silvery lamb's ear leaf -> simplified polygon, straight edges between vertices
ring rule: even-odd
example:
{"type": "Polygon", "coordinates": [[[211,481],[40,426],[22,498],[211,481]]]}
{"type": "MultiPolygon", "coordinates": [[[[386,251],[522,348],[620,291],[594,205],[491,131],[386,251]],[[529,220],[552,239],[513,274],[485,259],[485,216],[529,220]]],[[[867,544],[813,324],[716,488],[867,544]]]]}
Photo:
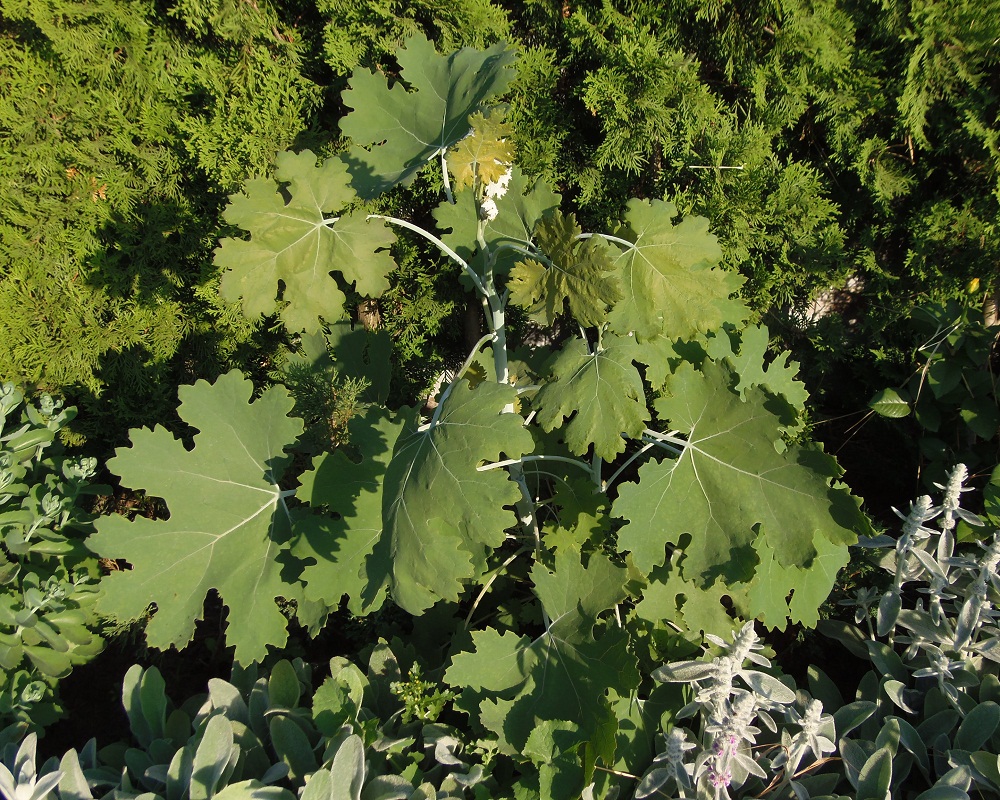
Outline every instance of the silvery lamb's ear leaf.
{"type": "Polygon", "coordinates": [[[394,775],[382,775],[375,777],[367,783],[361,795],[360,800],[407,800],[414,789],[413,785],[402,776],[394,775]]]}
{"type": "Polygon", "coordinates": [[[902,682],[891,679],[884,682],[883,689],[891,701],[899,708],[907,713],[914,714],[919,712],[911,707],[906,698],[907,687],[902,682]]]}
{"type": "Polygon", "coordinates": [[[213,707],[223,713],[228,719],[249,725],[249,712],[245,702],[237,689],[231,684],[221,679],[213,678],[208,681],[209,699],[213,707]]]}
{"type": "Polygon", "coordinates": [[[266,769],[260,779],[261,783],[268,784],[272,784],[284,779],[288,776],[289,772],[288,765],[283,762],[272,765],[266,769]]]}
{"type": "Polygon", "coordinates": [[[901,735],[900,727],[898,723],[898,718],[890,716],[884,720],[882,727],[876,739],[875,744],[876,749],[887,749],[891,757],[895,759],[899,750],[901,735]]]}
{"type": "Polygon", "coordinates": [[[271,708],[293,709],[297,706],[301,695],[301,686],[294,668],[288,660],[282,659],[274,665],[268,680],[268,695],[271,708]]]}
{"type": "Polygon", "coordinates": [[[832,712],[845,704],[839,689],[834,681],[824,672],[814,665],[809,665],[807,672],[809,691],[812,697],[821,701],[825,710],[832,712]]]}
{"type": "Polygon", "coordinates": [[[711,662],[689,660],[666,664],[653,671],[652,676],[655,680],[662,682],[681,682],[685,683],[706,678],[712,674],[714,668],[711,662]]]}
{"type": "Polygon", "coordinates": [[[76,749],[71,749],[64,754],[60,764],[60,769],[62,776],[59,782],[59,795],[62,800],[93,800],[93,796],[80,764],[76,749]]]}
{"type": "Polygon", "coordinates": [[[837,746],[837,750],[844,761],[844,773],[854,788],[858,789],[858,777],[861,773],[861,769],[868,759],[868,754],[864,751],[859,743],[852,739],[841,739],[837,746]]]}
{"type": "Polygon", "coordinates": [[[991,788],[996,791],[1000,790],[1000,757],[993,753],[979,751],[971,754],[970,757],[971,766],[984,778],[991,784],[991,788]]]}
{"type": "Polygon", "coordinates": [[[852,655],[865,660],[870,659],[866,643],[869,639],[855,626],[839,620],[829,619],[818,620],[817,631],[824,635],[837,641],[845,647],[852,655]]]}
{"type": "Polygon", "coordinates": [[[903,609],[898,613],[897,624],[932,642],[943,643],[950,642],[953,637],[946,617],[940,624],[935,624],[929,614],[915,609],[903,609]]]}
{"type": "Polygon", "coordinates": [[[913,756],[921,772],[926,778],[930,773],[930,762],[927,757],[927,747],[917,730],[907,721],[898,717],[890,717],[899,728],[899,741],[913,756]]]}
{"type": "Polygon", "coordinates": [[[210,800],[224,784],[224,777],[235,749],[232,725],[222,714],[216,714],[209,719],[194,755],[189,792],[190,800],[210,800]]]}
{"type": "Polygon", "coordinates": [[[893,771],[893,759],[891,751],[883,746],[870,756],[859,772],[856,800],[890,800],[889,792],[893,771]]]}
{"type": "Polygon", "coordinates": [[[870,657],[877,671],[883,675],[889,676],[902,683],[906,683],[910,676],[897,653],[882,642],[868,640],[866,644],[870,657]]]}
{"type": "Polygon", "coordinates": [[[331,800],[332,794],[332,784],[333,780],[330,771],[325,769],[320,769],[311,774],[308,778],[300,796],[300,800],[331,800]]]}
{"type": "Polygon", "coordinates": [[[846,705],[834,712],[835,727],[838,737],[843,738],[873,715],[877,708],[876,703],[863,700],[859,700],[846,705]]]}
{"type": "Polygon", "coordinates": [[[877,634],[884,637],[895,627],[902,605],[901,597],[898,591],[888,590],[881,598],[878,606],[877,619],[877,634]]]}
{"type": "Polygon", "coordinates": [[[938,784],[920,793],[914,800],[969,800],[968,793],[954,786],[938,784]]]}
{"type": "Polygon", "coordinates": [[[1000,724],[1000,707],[995,703],[988,701],[976,705],[965,717],[955,735],[954,744],[956,749],[971,751],[979,750],[990,738],[1000,724]]]}
{"type": "Polygon", "coordinates": [[[673,777],[674,773],[673,769],[655,768],[649,771],[644,775],[635,791],[634,796],[635,800],[642,800],[655,794],[673,777]]]}
{"type": "Polygon", "coordinates": [[[273,786],[267,786],[256,780],[246,780],[226,787],[214,795],[213,800],[295,800],[295,795],[286,789],[273,786]]]}
{"type": "Polygon", "coordinates": [[[773,702],[788,704],[795,702],[795,692],[789,688],[777,678],[768,674],[754,670],[742,670],[740,675],[757,694],[773,702]]]}
{"type": "Polygon", "coordinates": [[[960,650],[967,646],[975,633],[982,609],[983,599],[979,594],[972,594],[965,600],[960,611],[956,625],[953,649],[960,650]]]}
{"type": "Polygon", "coordinates": [[[927,742],[933,742],[943,735],[950,736],[952,730],[961,718],[957,711],[951,708],[946,708],[924,718],[917,727],[918,732],[923,740],[927,742]]]}
{"type": "Polygon", "coordinates": [[[309,774],[315,771],[319,767],[309,739],[302,728],[293,718],[285,714],[277,714],[269,718],[269,727],[272,745],[277,754],[288,765],[290,778],[294,781],[301,781],[309,774]]]}
{"type": "Polygon", "coordinates": [[[351,735],[344,740],[337,751],[330,768],[330,773],[333,780],[331,790],[330,800],[359,800],[366,777],[366,768],[364,742],[358,735],[351,735]]]}

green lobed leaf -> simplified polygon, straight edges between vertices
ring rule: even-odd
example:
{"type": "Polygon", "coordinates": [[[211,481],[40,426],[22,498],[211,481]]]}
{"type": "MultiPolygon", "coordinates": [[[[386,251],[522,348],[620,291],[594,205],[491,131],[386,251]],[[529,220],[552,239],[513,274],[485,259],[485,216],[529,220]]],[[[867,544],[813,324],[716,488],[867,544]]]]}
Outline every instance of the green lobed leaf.
{"type": "Polygon", "coordinates": [[[530,571],[536,593],[550,621],[543,633],[535,639],[489,629],[472,633],[475,651],[455,654],[444,678],[452,685],[508,695],[511,699],[502,718],[484,712],[484,722],[495,716],[500,732],[514,747],[522,748],[539,722],[570,719],[580,727],[584,740],[598,738],[611,713],[606,697],[609,690],[624,696],[639,683],[635,660],[627,651],[627,633],[616,626],[605,631],[598,640],[593,635],[597,615],[625,598],[626,569],[612,565],[606,557],[594,554],[585,568],[577,556],[569,553],[557,553],[554,573],[538,563],[530,571]]]}
{"type": "Polygon", "coordinates": [[[604,335],[601,348],[592,352],[587,342],[580,338],[572,340],[557,353],[550,365],[551,372],[555,379],[546,383],[538,392],[533,404],[538,410],[538,421],[547,432],[561,426],[566,419],[572,417],[565,430],[565,442],[572,452],[578,455],[586,453],[592,444],[598,457],[610,460],[625,449],[626,443],[621,434],[634,438],[640,437],[650,417],[645,401],[645,393],[640,374],[634,363],[638,350],[633,338],[616,336],[609,333],[604,335]]]}
{"type": "Polygon", "coordinates": [[[746,615],[759,619],[771,629],[784,628],[787,620],[808,627],[815,627],[819,619],[818,609],[826,600],[832,590],[839,570],[847,564],[849,557],[848,546],[834,543],[820,535],[812,539],[816,554],[808,568],[782,565],[768,539],[768,530],[764,528],[752,544],[759,560],[746,595],[746,615]]]}
{"type": "Polygon", "coordinates": [[[637,342],[638,347],[636,361],[645,366],[644,376],[654,390],[662,389],[673,370],[683,359],[681,355],[675,347],[675,342],[665,335],[661,334],[637,342]]]}
{"type": "Polygon", "coordinates": [[[447,167],[455,178],[454,188],[474,187],[477,179],[484,184],[495,182],[503,176],[514,158],[513,131],[510,125],[504,121],[502,113],[495,109],[492,114],[487,115],[477,112],[468,119],[472,132],[452,147],[447,154],[447,167]]]}
{"type": "Polygon", "coordinates": [[[362,295],[377,296],[389,288],[387,275],[396,265],[387,249],[396,238],[383,221],[368,220],[365,211],[350,212],[332,221],[325,214],[343,210],[356,199],[344,162],[332,157],[316,167],[316,156],[309,150],[298,153],[278,153],[275,180],[287,186],[288,201],[273,181],[258,179],[248,182],[241,194],[233,195],[224,213],[225,220],[250,232],[251,240],[223,239],[215,255],[215,264],[224,269],[220,293],[230,301],[241,300],[245,314],[254,317],[275,312],[280,281],[283,285],[281,318],[289,330],[318,331],[321,318],[335,320],[341,316],[346,297],[331,274],[335,270],[362,295]]]}
{"type": "Polygon", "coordinates": [[[690,216],[674,226],[673,219],[678,215],[675,205],[658,200],[648,201],[633,199],[628,202],[624,225],[614,234],[634,244],[623,251],[617,260],[623,297],[612,310],[609,317],[613,329],[620,334],[634,333],[642,341],[665,333],[671,338],[690,338],[697,332],[717,329],[725,322],[736,323],[747,317],[748,309],[740,302],[729,298],[744,282],[740,275],[715,267],[722,255],[716,236],[708,232],[708,219],[690,216]]]}
{"type": "Polygon", "coordinates": [[[513,386],[485,382],[473,389],[466,380],[459,381],[443,402],[438,419],[421,429],[417,413],[410,412],[395,447],[383,481],[383,535],[392,554],[392,598],[407,611],[417,615],[440,599],[457,600],[463,582],[485,572],[487,549],[499,546],[505,539],[505,529],[515,524],[515,515],[504,507],[519,499],[519,490],[502,469],[477,471],[482,462],[498,460],[502,454],[514,459],[531,450],[533,442],[521,416],[504,410],[517,398],[513,386]]]}
{"type": "Polygon", "coordinates": [[[471,115],[484,108],[489,101],[504,91],[514,76],[512,65],[516,55],[501,42],[484,51],[464,47],[448,56],[437,55],[432,43],[422,36],[412,36],[396,54],[402,77],[410,91],[398,80],[390,89],[384,75],[361,70],[355,72],[342,95],[343,104],[352,109],[340,122],[341,132],[353,140],[354,145],[345,158],[358,195],[368,200],[397,184],[407,184],[428,161],[443,153],[469,133],[471,115]]]}
{"type": "Polygon", "coordinates": [[[725,359],[740,377],[735,388],[745,400],[747,390],[754,386],[760,386],[775,395],[783,397],[797,414],[803,411],[808,395],[803,383],[796,379],[798,365],[794,362],[788,363],[789,352],[782,352],[768,364],[766,360],[769,338],[768,329],[763,326],[751,325],[739,331],[738,337],[735,333],[720,332],[708,340],[706,350],[709,356],[717,361],[725,359]]]}
{"type": "Polygon", "coordinates": [[[115,572],[102,581],[104,592],[97,609],[113,618],[129,620],[141,617],[151,602],[158,608],[145,630],[148,643],[156,648],[183,647],[193,637],[195,621],[201,617],[206,594],[214,588],[229,607],[227,637],[240,663],[263,659],[269,645],[282,646],[287,638],[286,621],[274,598],[300,599],[299,584],[285,581],[279,559],[293,520],[278,483],[290,458],[282,452],[302,433],[302,421],[287,417],[294,404],[282,386],[269,389],[251,404],[253,385],[235,370],[210,384],[205,381],[179,388],[181,419],[198,430],[191,451],[164,428],[133,430],[131,448],[119,448],[108,466],[130,488],[143,489],[167,502],[170,520],[137,519],[132,523],[120,516],[101,517],[87,545],[104,557],[128,560],[133,569],[115,572]]]}
{"type": "Polygon", "coordinates": [[[653,569],[649,576],[649,583],[643,590],[641,599],[635,606],[635,616],[651,623],[672,622],[694,633],[712,634],[728,640],[739,625],[727,611],[727,606],[733,606],[733,590],[720,580],[705,588],[685,579],[683,572],[683,554],[676,550],[665,565],[653,569]]]}
{"type": "Polygon", "coordinates": [[[867,523],[848,491],[830,485],[841,473],[835,461],[818,450],[792,444],[779,454],[774,443],[780,439],[781,420],[767,409],[767,396],[758,388],[748,390],[745,402],[730,388],[734,377],[729,367],[706,360],[700,372],[685,363],[668,380],[669,397],[659,398],[654,405],[662,421],[687,434],[687,444],[679,458],[645,464],[639,471],[638,483],[622,484],[612,513],[629,521],[619,532],[619,547],[631,551],[637,567],[646,573],[664,560],[664,543],[678,543],[685,532],[691,536],[685,567],[689,577],[708,581],[721,574],[731,581],[746,581],[752,573],[754,526],[761,524],[782,566],[808,566],[816,553],[812,542],[818,536],[840,546],[854,542],[858,531],[868,531],[867,523]]]}
{"type": "MultiPolygon", "coordinates": [[[[498,213],[495,219],[484,222],[483,236],[487,246],[494,249],[503,244],[524,246],[533,241],[534,231],[539,221],[559,206],[560,196],[541,178],[531,181],[515,166],[505,194],[496,199],[498,213]]],[[[455,204],[444,202],[434,209],[433,214],[443,242],[450,247],[480,275],[484,273],[485,261],[477,240],[478,226],[478,212],[474,193],[471,189],[455,193],[455,204]]],[[[513,249],[501,249],[496,253],[495,274],[506,274],[523,256],[513,249]]]]}
{"type": "Polygon", "coordinates": [[[533,259],[522,260],[511,269],[508,284],[511,302],[538,316],[548,326],[552,326],[567,304],[572,315],[579,324],[585,327],[598,326],[606,320],[608,310],[621,296],[609,246],[600,238],[577,239],[581,231],[573,214],[564,215],[557,209],[539,222],[535,230],[535,241],[547,260],[545,264],[533,259]]]}
{"type": "Polygon", "coordinates": [[[378,609],[384,600],[389,583],[392,566],[382,523],[383,481],[392,456],[392,449],[403,428],[402,423],[388,418],[378,408],[371,408],[364,418],[354,418],[349,425],[351,441],[361,452],[361,462],[356,463],[341,449],[318,456],[313,462],[313,467],[301,477],[297,496],[314,507],[327,506],[332,515],[302,517],[295,524],[296,540],[292,549],[297,557],[315,561],[304,569],[302,578],[306,583],[305,597],[336,609],[345,594],[348,598],[348,610],[359,616],[378,609]]]}

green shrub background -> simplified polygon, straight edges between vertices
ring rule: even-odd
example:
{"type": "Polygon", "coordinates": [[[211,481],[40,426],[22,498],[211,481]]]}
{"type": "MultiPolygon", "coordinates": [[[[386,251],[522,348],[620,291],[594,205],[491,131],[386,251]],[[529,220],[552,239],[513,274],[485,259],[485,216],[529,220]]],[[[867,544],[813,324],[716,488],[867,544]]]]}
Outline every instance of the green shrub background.
{"type": "MultiPolygon", "coordinates": [[[[248,321],[219,298],[211,251],[225,230],[219,216],[224,198],[251,177],[266,174],[277,150],[308,146],[321,153],[339,149],[340,92],[353,68],[394,70],[393,51],[415,29],[433,37],[441,51],[509,39],[520,49],[519,78],[508,99],[522,168],[556,183],[582,220],[595,227],[617,216],[627,196],[665,197],[685,212],[709,217],[728,260],[749,278],[744,294],[775,334],[798,356],[818,406],[839,410],[861,408],[876,387],[905,379],[915,338],[904,321],[920,302],[959,297],[978,307],[998,290],[997,216],[1000,197],[1000,49],[996,45],[1000,3],[926,2],[861,5],[842,2],[493,2],[470,0],[270,2],[187,2],[3,0],[0,9],[0,379],[67,395],[83,412],[75,431],[99,447],[121,442],[127,427],[171,418],[175,385],[237,366],[263,379],[282,361],[287,343],[267,320],[248,321]],[[845,288],[842,312],[811,322],[803,316],[817,293],[845,288]]],[[[420,393],[461,348],[464,300],[439,256],[416,250],[401,254],[402,268],[377,312],[396,342],[400,402],[420,393]]],[[[390,201],[418,216],[429,213],[430,195],[419,182],[390,201]]]]}

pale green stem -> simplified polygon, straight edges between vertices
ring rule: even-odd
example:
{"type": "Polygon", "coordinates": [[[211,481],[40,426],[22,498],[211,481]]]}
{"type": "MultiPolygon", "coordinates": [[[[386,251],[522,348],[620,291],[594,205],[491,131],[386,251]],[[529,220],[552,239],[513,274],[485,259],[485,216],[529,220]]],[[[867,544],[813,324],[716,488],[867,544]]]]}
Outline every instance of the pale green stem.
{"type": "Polygon", "coordinates": [[[609,234],[597,233],[583,233],[576,236],[577,239],[585,239],[597,236],[602,238],[622,245],[629,249],[637,249],[637,244],[624,239],[609,234]]]}
{"type": "Polygon", "coordinates": [[[556,461],[571,464],[589,473],[592,473],[592,468],[582,461],[577,459],[561,456],[541,454],[535,455],[527,455],[517,459],[509,459],[502,461],[489,463],[478,467],[476,471],[486,471],[513,465],[536,461],[556,461]]]}
{"type": "Polygon", "coordinates": [[[617,479],[632,463],[657,444],[656,442],[647,442],[641,449],[627,459],[612,475],[608,480],[602,483],[602,490],[614,484],[617,479]]]}
{"type": "Polygon", "coordinates": [[[480,278],[465,260],[460,257],[457,253],[440,239],[419,226],[404,220],[380,214],[369,214],[366,219],[380,219],[389,223],[411,230],[431,242],[455,262],[460,265],[473,282],[479,292],[485,295],[487,292],[480,278]]]}
{"type": "Polygon", "coordinates": [[[436,424],[443,408],[454,387],[469,368],[483,345],[495,338],[495,334],[491,332],[481,337],[477,342],[469,355],[457,373],[445,389],[440,400],[433,413],[429,426],[430,427],[436,424]]]}
{"type": "Polygon", "coordinates": [[[680,448],[678,454],[690,446],[691,443],[672,434],[665,434],[648,428],[643,431],[644,435],[657,440],[659,442],[672,444],[680,448]]]}
{"type": "Polygon", "coordinates": [[[649,440],[640,449],[626,460],[612,475],[607,481],[602,482],[601,487],[605,489],[613,484],[626,469],[633,463],[654,447],[662,447],[675,455],[681,455],[688,442],[668,434],[663,434],[647,428],[643,433],[649,440]]]}
{"type": "Polygon", "coordinates": [[[538,251],[530,250],[521,246],[505,242],[497,245],[497,250],[504,249],[511,250],[540,262],[550,267],[555,266],[553,261],[538,251]]]}
{"type": "Polygon", "coordinates": [[[523,547],[510,556],[500,565],[492,571],[489,578],[483,585],[472,605],[465,620],[465,626],[467,630],[470,625],[471,619],[476,609],[496,579],[502,572],[509,565],[519,556],[530,551],[530,547],[523,547]]]}
{"type": "Polygon", "coordinates": [[[454,205],[455,203],[454,197],[451,189],[448,169],[446,161],[446,151],[442,149],[440,152],[440,159],[443,183],[443,187],[445,192],[448,203],[454,205]]]}
{"type": "MultiPolygon", "coordinates": [[[[534,537],[535,560],[541,562],[542,550],[540,528],[538,522],[535,502],[530,493],[523,471],[518,464],[512,464],[510,470],[510,476],[518,485],[523,499],[515,505],[521,517],[522,526],[528,529],[534,537]]],[[[544,624],[547,630],[551,623],[550,619],[543,605],[541,609],[544,624]]]]}

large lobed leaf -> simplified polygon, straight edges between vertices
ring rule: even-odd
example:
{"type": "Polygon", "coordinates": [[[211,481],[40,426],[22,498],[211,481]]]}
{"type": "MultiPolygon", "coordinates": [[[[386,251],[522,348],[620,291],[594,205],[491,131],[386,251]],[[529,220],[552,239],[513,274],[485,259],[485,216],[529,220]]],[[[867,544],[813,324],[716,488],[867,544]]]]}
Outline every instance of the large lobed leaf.
{"type": "MultiPolygon", "coordinates": [[[[569,720],[578,725],[585,741],[596,737],[609,721],[613,724],[608,691],[623,697],[637,686],[639,678],[635,660],[627,651],[627,636],[621,628],[611,628],[595,639],[594,630],[598,615],[625,598],[626,569],[613,565],[604,555],[592,555],[586,568],[581,564],[578,553],[557,553],[554,572],[537,563],[530,571],[536,594],[550,620],[544,632],[535,639],[489,629],[473,633],[475,651],[455,655],[444,679],[450,684],[501,695],[500,705],[506,712],[497,732],[514,748],[523,747],[533,729],[542,721],[569,720]]],[[[484,711],[484,722],[488,725],[492,715],[484,711]]]]}
{"type": "MultiPolygon", "coordinates": [[[[514,166],[506,194],[496,200],[498,211],[497,217],[484,223],[483,239],[491,249],[506,244],[526,245],[532,241],[536,225],[549,213],[558,208],[560,196],[540,178],[531,182],[514,166]]],[[[469,189],[455,193],[455,204],[444,202],[434,209],[433,213],[437,226],[442,232],[442,241],[450,247],[478,273],[483,274],[485,260],[477,242],[478,226],[478,214],[474,192],[469,189]]],[[[513,249],[501,249],[496,253],[495,274],[506,274],[516,262],[524,257],[513,249]]]]}
{"type": "Polygon", "coordinates": [[[751,325],[737,332],[720,331],[708,341],[706,347],[708,355],[717,361],[725,359],[739,376],[739,381],[734,387],[745,399],[747,389],[758,385],[788,403],[789,429],[800,429],[805,423],[799,419],[809,395],[803,383],[796,379],[798,364],[786,361],[790,355],[786,350],[767,363],[767,353],[770,341],[767,327],[751,325]]]}
{"type": "Polygon", "coordinates": [[[404,609],[417,615],[441,599],[457,600],[463,583],[485,571],[487,550],[498,546],[505,540],[505,530],[517,522],[513,513],[503,507],[518,501],[519,490],[502,469],[476,470],[484,462],[497,460],[502,454],[515,459],[532,449],[533,442],[521,416],[505,411],[517,396],[512,386],[486,382],[472,389],[466,380],[456,383],[442,405],[438,418],[425,426],[419,425],[419,416],[412,411],[396,444],[383,480],[383,533],[393,557],[392,592],[394,600],[404,609]]]}
{"type": "Polygon", "coordinates": [[[470,132],[470,117],[503,91],[514,77],[511,67],[516,55],[501,42],[484,51],[464,48],[447,56],[437,54],[432,44],[423,36],[413,36],[396,55],[408,91],[400,81],[390,88],[384,75],[360,70],[355,72],[342,96],[343,103],[352,110],[341,122],[341,132],[353,140],[354,145],[346,156],[354,186],[361,197],[369,199],[398,184],[407,184],[426,163],[452,146],[470,132]]]}
{"type": "Polygon", "coordinates": [[[629,201],[624,224],[615,235],[633,243],[617,260],[623,298],[615,305],[609,317],[613,329],[620,334],[634,333],[642,341],[665,333],[670,338],[690,339],[695,333],[718,329],[724,322],[737,323],[747,316],[748,310],[741,302],[729,298],[743,283],[742,276],[716,267],[722,254],[715,236],[708,232],[708,221],[701,217],[686,216],[677,226],[672,223],[678,212],[672,204],[657,200],[649,201],[634,199],[629,201]]]}
{"type": "Polygon", "coordinates": [[[357,464],[340,449],[317,456],[311,469],[302,476],[297,496],[315,507],[327,507],[331,515],[303,516],[295,525],[296,540],[292,550],[296,556],[314,561],[303,570],[307,599],[336,609],[345,594],[348,598],[347,608],[356,615],[364,615],[378,609],[383,603],[390,579],[392,566],[387,544],[382,535],[382,483],[392,455],[392,449],[402,430],[402,423],[387,418],[374,407],[365,417],[352,420],[350,427],[351,442],[360,450],[361,460],[357,464]]]}
{"type": "Polygon", "coordinates": [[[208,591],[216,590],[229,608],[227,638],[241,664],[264,658],[268,645],[282,646],[287,638],[286,620],[274,599],[301,599],[298,582],[285,583],[279,558],[290,531],[291,517],[278,482],[290,458],[283,452],[303,430],[301,421],[287,416],[294,404],[283,387],[273,387],[251,404],[252,383],[235,370],[219,378],[213,386],[205,381],[179,388],[181,418],[199,431],[190,451],[165,428],[133,431],[131,448],[119,448],[108,466],[127,486],[163,498],[170,513],[169,520],[136,519],[133,523],[118,515],[99,518],[88,546],[103,557],[128,560],[133,569],[114,572],[103,580],[99,611],[112,617],[126,620],[141,617],[151,602],[158,607],[146,629],[148,643],[156,648],[182,647],[191,640],[208,591]]]}
{"type": "Polygon", "coordinates": [[[646,573],[664,560],[664,542],[678,544],[683,534],[690,534],[684,570],[690,578],[709,582],[722,575],[728,582],[749,580],[757,559],[752,548],[758,524],[766,533],[782,567],[807,566],[816,554],[813,541],[820,536],[837,545],[848,545],[869,526],[848,491],[830,484],[842,473],[835,460],[816,449],[791,444],[778,453],[782,420],[768,409],[768,397],[759,387],[745,390],[745,401],[731,387],[735,377],[729,366],[706,360],[700,372],[685,363],[668,380],[669,397],[660,398],[654,405],[661,419],[687,435],[687,444],[679,458],[649,463],[640,468],[638,483],[622,484],[613,513],[629,521],[619,534],[619,547],[631,551],[636,565],[646,573]]]}
{"type": "Polygon", "coordinates": [[[759,562],[745,597],[747,616],[759,619],[770,628],[784,628],[787,619],[807,627],[815,627],[819,619],[818,610],[832,591],[837,574],[849,561],[848,546],[836,544],[821,536],[815,538],[814,543],[817,553],[808,568],[781,565],[778,554],[768,540],[767,532],[763,531],[753,543],[759,562]]]}
{"type": "Polygon", "coordinates": [[[307,150],[297,154],[286,152],[278,154],[275,180],[287,184],[287,200],[273,180],[251,180],[240,194],[232,196],[224,214],[225,220],[251,233],[251,240],[223,239],[215,254],[215,265],[224,268],[220,293],[230,301],[240,300],[248,317],[273,313],[277,306],[279,281],[283,284],[281,318],[290,330],[317,331],[323,318],[333,320],[341,316],[346,298],[331,273],[337,272],[362,295],[377,296],[389,287],[387,275],[396,265],[387,249],[396,238],[383,221],[369,221],[365,212],[350,212],[338,218],[327,218],[327,213],[342,211],[356,200],[344,162],[330,158],[317,167],[315,154],[307,150]]]}
{"type": "Polygon", "coordinates": [[[619,337],[609,333],[604,335],[601,349],[592,352],[586,341],[578,338],[568,343],[555,357],[550,368],[555,379],[545,384],[535,398],[539,422],[547,432],[561,426],[565,418],[572,417],[565,431],[565,442],[574,454],[583,455],[593,444],[596,455],[609,461],[626,448],[621,433],[635,439],[641,435],[649,418],[642,381],[633,360],[637,358],[638,348],[633,337],[619,337]]]}
{"type": "Polygon", "coordinates": [[[507,171],[514,158],[513,131],[510,125],[504,121],[502,112],[495,111],[486,116],[478,112],[472,115],[469,120],[472,132],[453,146],[447,155],[447,168],[454,176],[454,185],[456,189],[475,187],[477,180],[484,185],[498,181],[507,171]]]}
{"type": "Polygon", "coordinates": [[[546,263],[533,259],[522,260],[511,270],[508,285],[513,303],[536,315],[548,326],[553,325],[557,317],[563,314],[566,304],[577,322],[584,327],[598,326],[606,320],[608,310],[621,296],[609,253],[610,249],[604,241],[595,237],[581,241],[577,237],[582,232],[573,214],[564,215],[557,209],[540,220],[535,230],[535,238],[546,263]]]}

